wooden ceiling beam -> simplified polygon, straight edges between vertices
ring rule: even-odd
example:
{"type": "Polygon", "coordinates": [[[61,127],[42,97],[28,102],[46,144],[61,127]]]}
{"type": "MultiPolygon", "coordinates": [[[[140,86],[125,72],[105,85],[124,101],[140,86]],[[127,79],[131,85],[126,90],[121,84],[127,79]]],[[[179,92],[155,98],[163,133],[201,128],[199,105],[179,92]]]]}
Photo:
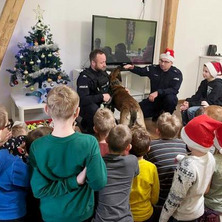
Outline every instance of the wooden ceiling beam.
{"type": "Polygon", "coordinates": [[[166,48],[174,49],[174,40],[176,27],[177,15],[178,10],[179,0],[165,0],[164,16],[163,21],[162,33],[161,42],[160,53],[162,53],[164,52],[166,48]]]}
{"type": "Polygon", "coordinates": [[[0,17],[0,66],[1,66],[3,59],[9,43],[15,27],[21,10],[24,2],[26,0],[6,0],[5,4],[0,17]]]}

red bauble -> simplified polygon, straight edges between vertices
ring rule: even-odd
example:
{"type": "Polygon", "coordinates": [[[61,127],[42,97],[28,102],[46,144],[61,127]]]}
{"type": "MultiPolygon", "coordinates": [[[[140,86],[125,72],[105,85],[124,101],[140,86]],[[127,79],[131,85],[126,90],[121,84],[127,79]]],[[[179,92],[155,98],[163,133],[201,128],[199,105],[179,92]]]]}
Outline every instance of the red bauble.
{"type": "Polygon", "coordinates": [[[41,39],[41,42],[45,42],[45,38],[43,36],[41,39]]]}

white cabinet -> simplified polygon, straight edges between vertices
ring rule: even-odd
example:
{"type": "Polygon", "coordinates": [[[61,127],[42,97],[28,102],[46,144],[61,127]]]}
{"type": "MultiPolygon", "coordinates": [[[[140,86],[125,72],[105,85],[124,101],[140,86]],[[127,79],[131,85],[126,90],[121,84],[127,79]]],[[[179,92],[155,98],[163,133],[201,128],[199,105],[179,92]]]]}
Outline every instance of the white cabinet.
{"type": "Polygon", "coordinates": [[[222,64],[222,57],[220,56],[200,56],[199,58],[199,62],[198,73],[196,85],[196,90],[197,90],[199,86],[201,81],[203,80],[203,67],[205,63],[214,61],[219,62],[221,62],[222,64]]]}
{"type": "MultiPolygon", "coordinates": [[[[122,78],[122,82],[123,86],[129,89],[131,95],[139,102],[147,96],[148,93],[149,95],[150,90],[150,86],[149,79],[146,77],[141,77],[129,71],[122,71],[121,74],[122,78]]],[[[79,69],[75,69],[73,72],[73,87],[76,91],[76,82],[80,72],[82,71],[79,69]]]]}

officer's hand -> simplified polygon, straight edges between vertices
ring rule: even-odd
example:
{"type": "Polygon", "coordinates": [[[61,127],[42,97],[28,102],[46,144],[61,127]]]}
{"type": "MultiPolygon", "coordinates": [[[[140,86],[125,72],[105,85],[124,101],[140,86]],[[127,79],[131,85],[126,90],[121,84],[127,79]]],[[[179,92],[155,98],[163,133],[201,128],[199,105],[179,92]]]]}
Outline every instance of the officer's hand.
{"type": "Polygon", "coordinates": [[[106,94],[103,94],[103,100],[104,102],[108,102],[111,98],[111,97],[108,93],[104,93],[106,94]]]}
{"type": "Polygon", "coordinates": [[[148,98],[150,102],[154,102],[155,99],[158,95],[158,91],[156,91],[152,93],[148,96],[148,98]]]}
{"type": "Polygon", "coordinates": [[[128,64],[126,65],[124,65],[123,68],[127,70],[129,69],[133,69],[134,67],[134,65],[128,64]]]}

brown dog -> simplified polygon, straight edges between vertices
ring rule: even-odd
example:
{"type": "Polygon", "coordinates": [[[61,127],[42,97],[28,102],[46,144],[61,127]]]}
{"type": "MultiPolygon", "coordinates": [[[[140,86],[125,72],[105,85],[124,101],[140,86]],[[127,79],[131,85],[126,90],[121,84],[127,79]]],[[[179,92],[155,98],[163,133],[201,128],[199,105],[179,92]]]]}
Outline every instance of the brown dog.
{"type": "Polygon", "coordinates": [[[120,71],[121,69],[122,68],[118,67],[112,71],[110,75],[110,86],[112,98],[112,101],[115,108],[119,111],[120,111],[120,123],[123,124],[128,125],[130,128],[135,125],[138,125],[145,128],[146,130],[143,113],[138,103],[126,90],[122,85],[121,73],[120,71]]]}

